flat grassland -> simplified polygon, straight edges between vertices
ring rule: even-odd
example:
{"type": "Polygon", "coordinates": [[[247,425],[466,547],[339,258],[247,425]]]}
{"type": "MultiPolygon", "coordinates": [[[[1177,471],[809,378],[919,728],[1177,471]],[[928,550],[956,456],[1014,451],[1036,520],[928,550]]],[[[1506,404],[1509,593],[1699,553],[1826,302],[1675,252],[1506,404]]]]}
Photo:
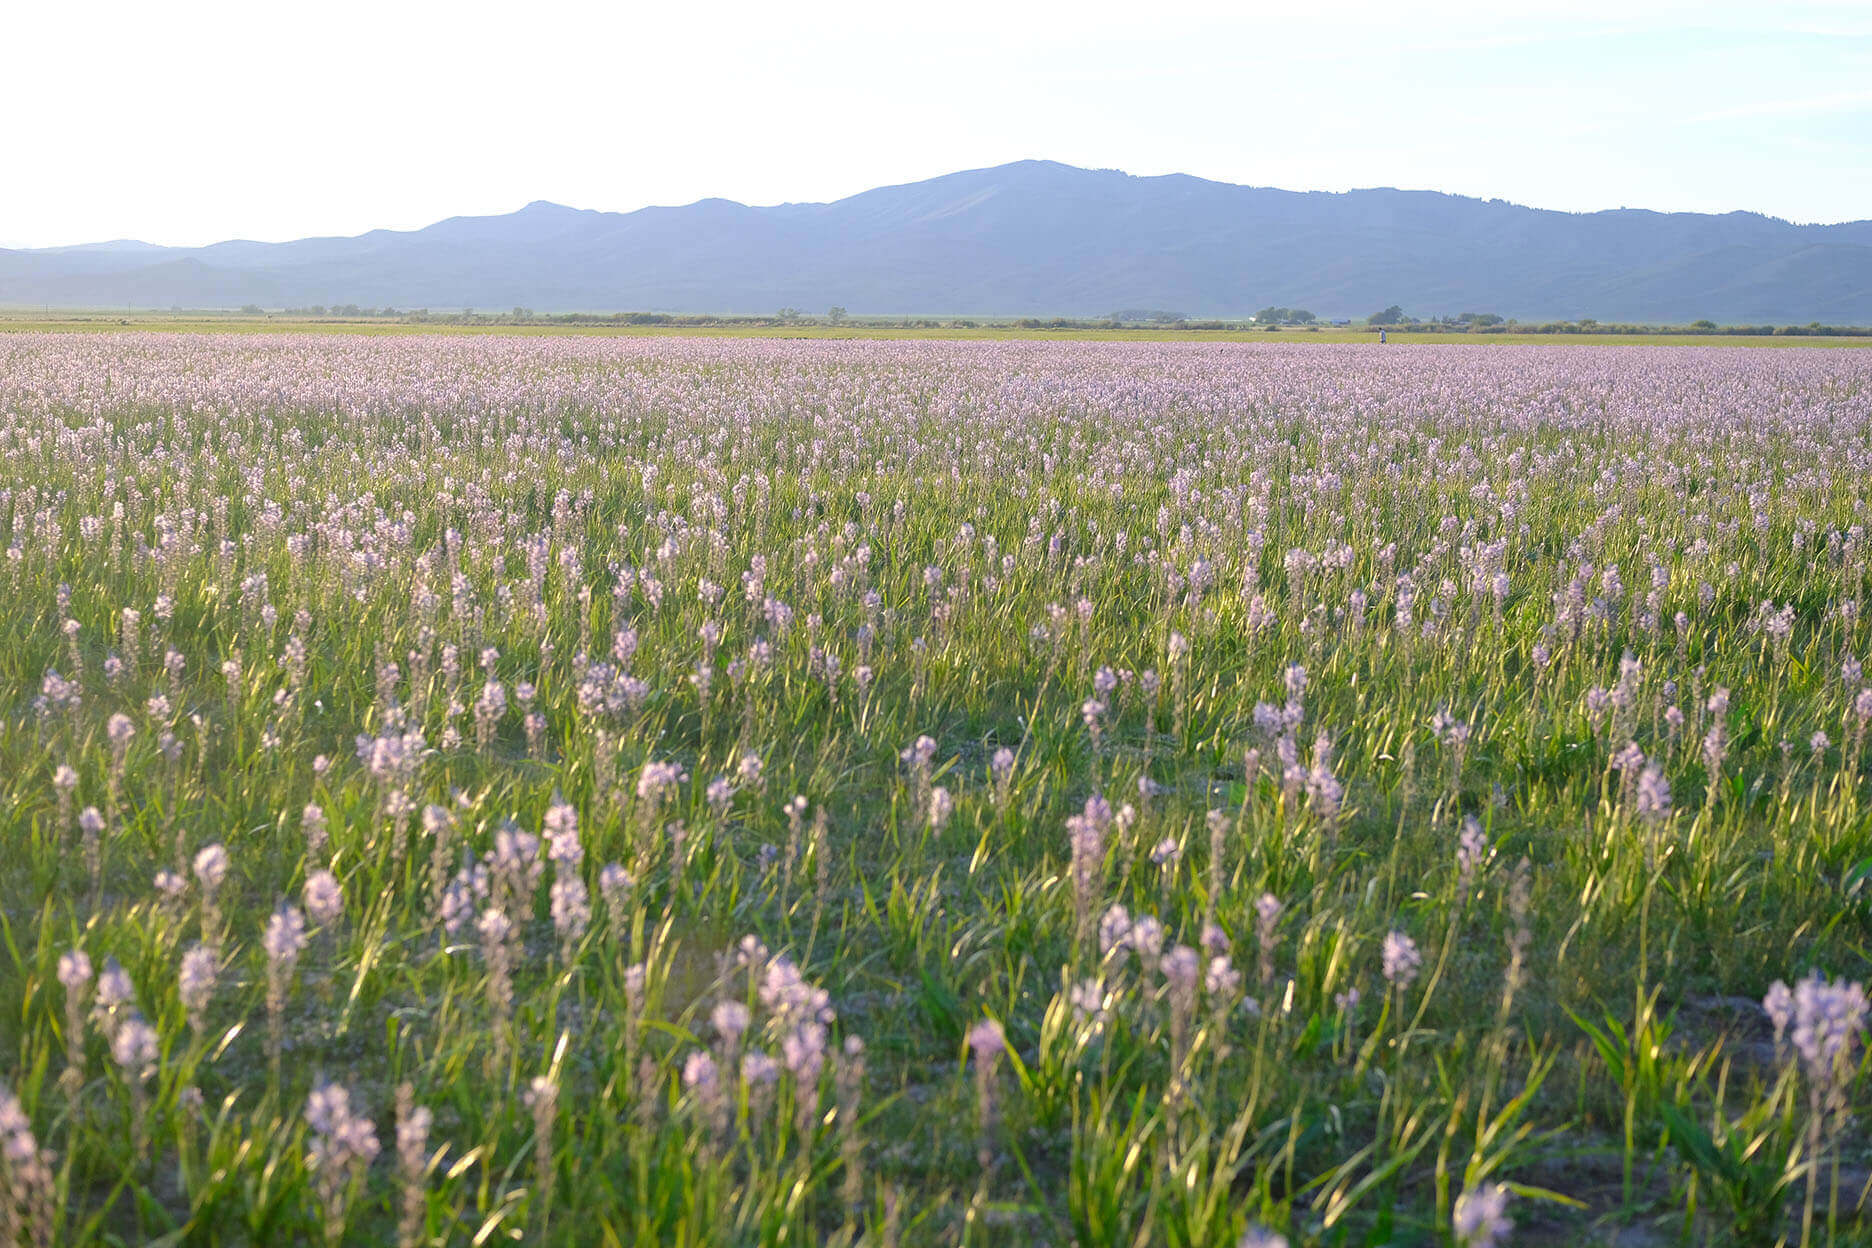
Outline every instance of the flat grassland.
{"type": "MultiPolygon", "coordinates": [[[[0,310],[0,332],[99,332],[133,330],[157,332],[288,333],[451,336],[469,334],[594,337],[712,337],[815,340],[1045,341],[1172,342],[1182,343],[1257,342],[1378,345],[1376,330],[1361,328],[1306,328],[1201,330],[1141,328],[1111,329],[1043,329],[994,324],[969,328],[907,328],[854,322],[841,325],[651,326],[506,322],[459,324],[368,318],[261,316],[227,313],[177,313],[41,312],[0,310]]],[[[1572,334],[1392,331],[1387,345],[1634,345],[1793,348],[1872,347],[1872,336],[1812,336],[1576,333],[1572,334]]]]}
{"type": "Polygon", "coordinates": [[[1161,1245],[1465,1243],[1615,1243],[1861,1241],[1871,1090],[1863,1074],[1872,854],[1867,787],[1872,353],[1399,340],[1391,351],[1285,335],[1163,341],[841,341],[632,333],[280,333],[0,333],[0,1242],[1161,1245]]]}

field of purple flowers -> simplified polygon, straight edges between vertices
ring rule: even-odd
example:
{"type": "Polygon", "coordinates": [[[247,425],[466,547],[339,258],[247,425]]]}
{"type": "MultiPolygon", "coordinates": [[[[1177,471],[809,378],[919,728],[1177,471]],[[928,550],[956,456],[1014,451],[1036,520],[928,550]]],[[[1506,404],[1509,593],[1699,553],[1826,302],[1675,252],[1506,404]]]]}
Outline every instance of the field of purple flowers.
{"type": "Polygon", "coordinates": [[[1163,1245],[1861,1242],[1872,1226],[1864,1032],[1872,897],[1872,814],[1867,797],[1872,351],[926,342],[0,334],[0,1245],[370,1243],[1163,1245]]]}

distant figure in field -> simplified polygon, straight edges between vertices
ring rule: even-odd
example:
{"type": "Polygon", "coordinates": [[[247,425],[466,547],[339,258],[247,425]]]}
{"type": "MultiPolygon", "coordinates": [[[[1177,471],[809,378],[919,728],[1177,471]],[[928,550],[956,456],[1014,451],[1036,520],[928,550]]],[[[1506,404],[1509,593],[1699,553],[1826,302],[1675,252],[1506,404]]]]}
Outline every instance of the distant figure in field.
{"type": "Polygon", "coordinates": [[[1381,328],[1380,337],[1380,343],[1384,345],[1387,341],[1387,331],[1381,328]]]}

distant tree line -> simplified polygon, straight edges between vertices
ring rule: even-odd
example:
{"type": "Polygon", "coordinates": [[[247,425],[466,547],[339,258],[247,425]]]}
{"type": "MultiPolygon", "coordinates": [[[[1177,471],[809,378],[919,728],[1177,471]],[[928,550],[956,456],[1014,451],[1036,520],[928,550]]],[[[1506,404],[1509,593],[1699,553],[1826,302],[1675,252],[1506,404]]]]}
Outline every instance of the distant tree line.
{"type": "Polygon", "coordinates": [[[1872,326],[1826,325],[1816,322],[1805,325],[1734,325],[1722,326],[1706,321],[1694,322],[1690,325],[1606,324],[1587,319],[1574,322],[1528,323],[1511,323],[1494,332],[1534,333],[1648,334],[1673,334],[1720,337],[1859,337],[1872,336],[1872,326]]]}
{"type": "MultiPolygon", "coordinates": [[[[837,304],[818,317],[787,306],[770,315],[725,315],[642,312],[590,313],[541,313],[519,305],[506,312],[381,308],[351,304],[320,304],[271,310],[249,303],[238,309],[239,315],[393,320],[418,324],[493,326],[516,324],[701,328],[712,327],[771,328],[799,326],[861,326],[870,328],[912,330],[1010,328],[1030,330],[1110,330],[1150,328],[1186,331],[1239,331],[1250,328],[1310,332],[1329,327],[1328,322],[1305,309],[1269,306],[1247,319],[1195,319],[1170,309],[1124,308],[1103,317],[992,317],[954,318],[854,316],[837,304]]],[[[1486,311],[1417,318],[1394,304],[1357,322],[1333,321],[1330,326],[1408,333],[1473,333],[1639,335],[1671,334],[1722,337],[1817,337],[1872,336],[1872,326],[1835,325],[1812,322],[1802,325],[1720,325],[1706,318],[1686,324],[1601,322],[1591,317],[1568,321],[1523,322],[1486,311]]]]}
{"type": "Polygon", "coordinates": [[[1431,317],[1423,320],[1408,314],[1398,305],[1394,304],[1366,318],[1366,324],[1385,328],[1425,325],[1441,328],[1465,328],[1472,327],[1484,329],[1505,324],[1504,317],[1494,313],[1464,312],[1454,316],[1431,317]]]}
{"type": "Polygon", "coordinates": [[[1110,314],[1105,320],[1123,323],[1140,323],[1169,325],[1184,323],[1189,319],[1184,313],[1170,310],[1133,308],[1120,310],[1110,314]]]}
{"type": "Polygon", "coordinates": [[[1396,332],[1450,333],[1459,332],[1555,335],[1576,334],[1635,336],[1664,335],[1728,337],[1872,337],[1872,326],[1830,325],[1814,322],[1804,325],[1719,325],[1705,318],[1689,324],[1602,322],[1590,317],[1569,321],[1524,322],[1491,314],[1475,315],[1466,313],[1456,317],[1390,320],[1368,319],[1367,325],[1396,332]]]}
{"type": "Polygon", "coordinates": [[[1133,309],[1100,318],[1053,317],[1049,318],[1023,317],[1008,321],[989,320],[984,324],[1026,329],[1086,329],[1109,330],[1144,328],[1202,331],[1240,330],[1246,327],[1246,322],[1216,319],[1192,320],[1181,314],[1160,312],[1137,314],[1133,309]]]}
{"type": "Polygon", "coordinates": [[[1828,325],[1813,321],[1806,325],[1719,325],[1711,319],[1700,319],[1688,324],[1601,322],[1591,317],[1569,321],[1523,322],[1491,313],[1464,312],[1458,315],[1420,319],[1407,314],[1396,304],[1366,318],[1367,326],[1405,332],[1460,332],[1546,334],[1761,336],[1872,336],[1872,326],[1828,325]]]}
{"type": "MultiPolygon", "coordinates": [[[[394,307],[387,306],[380,309],[356,304],[330,305],[317,304],[299,308],[288,307],[281,310],[281,314],[288,317],[338,317],[354,319],[365,318],[400,318],[407,315],[394,307]]],[[[244,314],[263,314],[265,310],[256,305],[248,304],[239,309],[244,314]]]]}

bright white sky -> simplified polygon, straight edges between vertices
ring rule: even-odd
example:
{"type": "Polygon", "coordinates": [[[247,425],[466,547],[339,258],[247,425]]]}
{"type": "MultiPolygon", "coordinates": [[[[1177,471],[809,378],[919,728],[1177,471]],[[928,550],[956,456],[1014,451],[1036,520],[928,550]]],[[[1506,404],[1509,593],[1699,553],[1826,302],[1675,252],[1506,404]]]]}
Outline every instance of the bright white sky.
{"type": "Polygon", "coordinates": [[[950,0],[935,5],[815,0],[811,3],[329,0],[315,4],[14,1],[0,15],[9,114],[0,159],[0,246],[49,245],[127,237],[176,245],[418,227],[449,215],[506,212],[536,198],[616,211],[718,195],[751,203],[832,199],[864,189],[1027,157],[1294,189],[1429,188],[1572,210],[1625,206],[1707,211],[1747,208],[1806,222],[1872,218],[1872,0],[1571,0],[1543,3],[1388,0],[1384,3],[950,0]]]}

